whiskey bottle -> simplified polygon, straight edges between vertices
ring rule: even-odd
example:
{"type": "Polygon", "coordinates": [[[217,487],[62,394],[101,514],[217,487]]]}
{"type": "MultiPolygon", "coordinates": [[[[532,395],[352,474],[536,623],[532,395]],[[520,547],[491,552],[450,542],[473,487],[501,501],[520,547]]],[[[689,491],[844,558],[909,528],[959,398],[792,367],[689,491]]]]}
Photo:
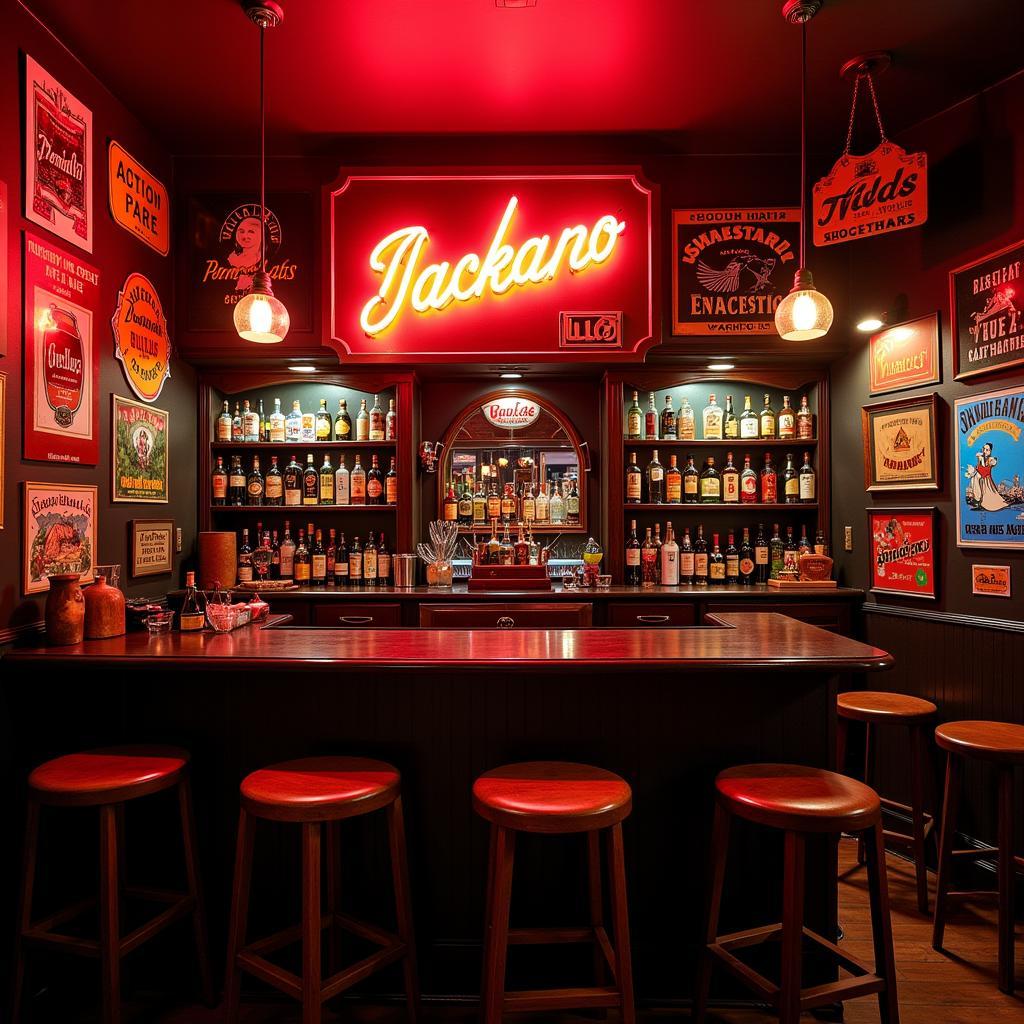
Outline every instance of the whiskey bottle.
{"type": "Polygon", "coordinates": [[[374,403],[369,414],[368,437],[368,441],[383,441],[385,437],[384,413],[379,402],[379,396],[374,394],[374,403]]]}
{"type": "Polygon", "coordinates": [[[284,500],[283,479],[278,463],[278,455],[271,455],[271,464],[264,481],[264,503],[269,506],[281,506],[284,500]]]}
{"type": "Polygon", "coordinates": [[[292,404],[292,409],[286,418],[285,424],[286,438],[287,442],[297,442],[301,441],[302,429],[302,420],[301,405],[299,400],[294,400],[292,404]]]}
{"type": "Polygon", "coordinates": [[[352,440],[352,423],[351,418],[347,410],[347,403],[345,399],[339,399],[339,408],[335,417],[334,428],[334,437],[336,441],[347,442],[352,440]]]}
{"type": "Polygon", "coordinates": [[[354,466],[350,474],[350,503],[353,505],[366,505],[367,478],[366,473],[361,464],[360,455],[356,453],[354,466]]]}
{"type": "Polygon", "coordinates": [[[227,504],[228,482],[228,475],[223,463],[223,456],[217,456],[216,460],[216,464],[211,477],[212,501],[212,505],[217,506],[223,506],[227,504]]]}
{"type": "Polygon", "coordinates": [[[756,503],[758,496],[758,487],[757,472],[752,469],[751,464],[751,458],[749,454],[744,456],[744,468],[740,475],[740,501],[743,503],[756,503]]]}
{"type": "Polygon", "coordinates": [[[733,454],[730,450],[727,454],[727,462],[722,471],[722,500],[726,503],[738,503],[740,499],[740,475],[733,462],[733,454]]]}
{"type": "Polygon", "coordinates": [[[625,502],[630,503],[642,503],[642,474],[637,462],[636,452],[631,452],[630,459],[625,471],[625,502]]]}
{"type": "Polygon", "coordinates": [[[740,418],[740,438],[747,439],[757,439],[759,435],[759,425],[758,416],[752,411],[751,404],[751,397],[747,394],[744,399],[744,410],[740,418]]]}
{"type": "Polygon", "coordinates": [[[290,461],[284,471],[284,503],[287,508],[302,505],[303,471],[297,460],[296,455],[293,453],[290,461]]]}
{"type": "Polygon", "coordinates": [[[694,545],[694,584],[701,586],[707,586],[709,577],[709,556],[707,543],[704,537],[702,524],[698,524],[697,535],[694,545]]]}
{"type": "Polygon", "coordinates": [[[349,552],[344,532],[341,532],[335,556],[334,573],[334,582],[336,586],[343,586],[347,584],[349,579],[349,552]]]}
{"type": "Polygon", "coordinates": [[[798,554],[801,555],[811,553],[811,546],[808,537],[806,523],[801,528],[801,535],[798,547],[798,554]]]}
{"type": "Polygon", "coordinates": [[[806,395],[801,397],[801,403],[796,420],[796,435],[799,440],[812,440],[814,437],[814,420],[813,415],[808,405],[808,400],[806,395]]]}
{"type": "Polygon", "coordinates": [[[463,479],[458,494],[458,521],[461,527],[471,527],[473,522],[473,495],[471,482],[467,474],[463,479]]]}
{"type": "Polygon", "coordinates": [[[222,410],[215,422],[215,440],[218,442],[230,442],[232,439],[232,417],[230,411],[229,401],[225,400],[222,405],[222,410]]]}
{"type": "Polygon", "coordinates": [[[486,511],[488,520],[496,520],[501,518],[501,497],[499,493],[496,480],[492,478],[487,498],[486,511]]]}
{"type": "Polygon", "coordinates": [[[772,463],[771,453],[766,453],[763,468],[761,472],[761,502],[767,504],[773,504],[778,502],[777,475],[772,463]]]}
{"type": "Polygon", "coordinates": [[[658,435],[659,419],[656,407],[656,396],[652,391],[649,395],[649,400],[648,409],[644,418],[644,439],[649,440],[654,440],[658,439],[658,435]]]}
{"type": "Polygon", "coordinates": [[[740,560],[739,552],[735,545],[734,532],[729,532],[727,536],[727,546],[725,552],[725,583],[738,583],[740,574],[739,564],[740,560]]]}
{"type": "Polygon", "coordinates": [[[661,548],[660,555],[660,580],[662,585],[673,586],[678,586],[680,581],[679,547],[674,538],[672,523],[668,521],[666,529],[666,538],[661,548]]]}
{"type": "Polygon", "coordinates": [[[800,482],[798,478],[798,473],[793,463],[793,456],[790,452],[786,457],[787,461],[783,474],[783,485],[784,503],[789,504],[799,503],[800,498],[800,482]]]}
{"type": "Polygon", "coordinates": [[[326,563],[326,551],[323,544],[321,528],[315,530],[315,539],[311,554],[311,585],[317,587],[326,585],[327,572],[326,563]]]}
{"type": "Polygon", "coordinates": [[[695,465],[694,461],[694,457],[691,452],[687,458],[687,464],[682,476],[683,488],[683,502],[689,504],[699,502],[699,482],[700,474],[695,465]]]}
{"type": "Polygon", "coordinates": [[[536,498],[533,489],[532,481],[524,486],[524,493],[522,501],[522,520],[529,526],[536,518],[536,498]]]}
{"type": "Polygon", "coordinates": [[[535,566],[541,564],[540,559],[540,544],[535,539],[532,532],[532,524],[528,530],[528,543],[529,549],[528,564],[535,566]]]}
{"type": "Polygon", "coordinates": [[[816,501],[816,473],[810,462],[810,452],[805,450],[803,465],[799,473],[799,500],[803,503],[812,503],[816,501]]]}
{"type": "Polygon", "coordinates": [[[282,443],[286,441],[286,419],[284,415],[281,411],[281,400],[278,398],[274,398],[274,410],[269,416],[267,432],[268,440],[275,443],[282,443]]]}
{"type": "Polygon", "coordinates": [[[521,521],[518,525],[518,534],[517,539],[513,546],[514,556],[514,564],[518,566],[529,565],[529,546],[524,535],[523,528],[521,521]]]}
{"type": "Polygon", "coordinates": [[[242,415],[240,408],[240,403],[236,401],[232,419],[231,436],[231,441],[235,443],[244,442],[244,431],[242,415]]]}
{"type": "Polygon", "coordinates": [[[353,587],[361,587],[363,580],[363,550],[358,535],[354,539],[348,553],[349,577],[349,584],[353,587]]]}
{"type": "Polygon", "coordinates": [[[186,591],[178,617],[179,631],[184,632],[199,632],[205,627],[205,614],[198,595],[195,584],[195,571],[187,571],[186,576],[186,591]]]}
{"type": "Polygon", "coordinates": [[[694,550],[691,541],[689,528],[685,526],[682,544],[680,546],[679,562],[680,570],[680,583],[685,584],[692,584],[694,580],[694,550]]]}
{"type": "Polygon", "coordinates": [[[482,478],[477,484],[477,488],[473,496],[473,521],[474,525],[485,525],[487,517],[487,498],[482,478]]]}
{"type": "Polygon", "coordinates": [[[326,559],[326,584],[333,584],[335,572],[337,547],[336,544],[336,532],[334,528],[330,528],[328,542],[325,547],[326,559]]]}
{"type": "Polygon", "coordinates": [[[445,523],[453,523],[458,521],[458,501],[456,497],[453,482],[449,482],[448,490],[444,498],[442,512],[442,517],[445,523]]]}
{"type": "Polygon", "coordinates": [[[263,401],[261,398],[258,403],[259,437],[259,442],[265,442],[269,441],[269,424],[264,409],[263,401]]]}
{"type": "Polygon", "coordinates": [[[760,414],[760,437],[763,439],[774,439],[776,436],[776,420],[774,411],[771,405],[771,399],[770,394],[764,394],[764,406],[760,414]]]}
{"type": "Polygon", "coordinates": [[[659,572],[658,559],[658,549],[653,540],[651,528],[647,526],[646,535],[641,550],[641,571],[642,587],[651,587],[656,586],[659,572]]]}
{"type": "Polygon", "coordinates": [[[671,395],[666,395],[665,400],[665,407],[661,414],[660,426],[661,432],[661,439],[666,440],[675,440],[677,436],[676,427],[676,416],[672,404],[672,399],[671,395]]]}
{"type": "Polygon", "coordinates": [[[396,469],[396,461],[393,455],[390,461],[390,467],[388,472],[385,477],[385,502],[389,505],[396,505],[398,502],[399,491],[398,486],[398,475],[396,469]]]}
{"type": "Polygon", "coordinates": [[[737,439],[739,436],[739,421],[733,409],[733,399],[731,394],[726,397],[726,407],[723,424],[723,434],[725,439],[737,439]]]}
{"type": "Polygon", "coordinates": [[[492,529],[490,538],[487,543],[487,564],[499,564],[500,558],[501,543],[498,537],[497,524],[498,526],[498,517],[493,517],[491,520],[492,529]]]}
{"type": "Polygon", "coordinates": [[[350,474],[345,463],[345,454],[341,453],[339,457],[339,466],[335,473],[335,502],[339,505],[350,505],[350,474]]]}
{"type": "Polygon", "coordinates": [[[778,420],[778,437],[781,439],[793,439],[796,435],[796,414],[790,404],[790,399],[788,395],[783,395],[783,406],[779,413],[778,420]]]}
{"type": "Polygon", "coordinates": [[[317,505],[319,501],[319,475],[314,464],[314,457],[312,453],[308,453],[306,467],[303,473],[302,482],[302,505],[317,505]]]}
{"type": "MultiPolygon", "coordinates": [[[[384,497],[383,475],[380,468],[378,455],[374,453],[371,457],[371,467],[366,476],[366,505],[378,505],[383,503],[384,497]]],[[[368,543],[372,539],[368,537],[368,543]]]]}
{"type": "Polygon", "coordinates": [[[642,582],[641,573],[641,548],[636,531],[636,519],[630,521],[630,536],[627,540],[625,547],[625,558],[624,579],[625,585],[638,585],[642,582]]]}
{"type": "Polygon", "coordinates": [[[228,482],[229,496],[229,503],[233,506],[244,506],[246,497],[246,477],[241,464],[241,456],[235,454],[232,458],[228,482]]]}
{"type": "Polygon", "coordinates": [[[356,440],[359,442],[365,442],[369,440],[369,415],[366,406],[366,400],[362,398],[360,409],[356,421],[356,440]]]}
{"type": "Polygon", "coordinates": [[[503,528],[504,530],[499,549],[499,564],[506,566],[514,565],[514,549],[509,534],[509,523],[505,523],[503,528]]]}
{"type": "Polygon", "coordinates": [[[335,472],[330,460],[329,452],[325,452],[323,464],[320,469],[319,490],[319,503],[323,505],[332,505],[336,504],[335,487],[335,472]]]}
{"type": "Polygon", "coordinates": [[[239,582],[251,582],[253,578],[252,548],[249,543],[249,532],[248,528],[243,528],[242,533],[242,538],[238,553],[238,558],[237,577],[239,582]]]}
{"type": "Polygon", "coordinates": [[[815,539],[813,550],[816,555],[827,555],[827,546],[824,533],[822,529],[818,528],[815,539]]]}
{"type": "Polygon", "coordinates": [[[248,443],[260,441],[259,430],[259,415],[252,409],[249,400],[244,400],[243,405],[242,421],[243,427],[243,441],[248,443]]]}
{"type": "Polygon", "coordinates": [[[741,544],[739,550],[738,567],[740,584],[749,585],[754,584],[756,569],[754,557],[755,553],[750,540],[750,529],[744,526],[741,544]]]}
{"type": "Polygon", "coordinates": [[[708,440],[723,440],[723,411],[717,403],[715,393],[710,393],[709,398],[709,403],[703,411],[703,439],[708,440]]]}
{"type": "Polygon", "coordinates": [[[779,523],[773,524],[773,534],[769,543],[770,573],[770,578],[777,579],[784,565],[784,544],[779,533],[779,523]]]}
{"type": "Polygon", "coordinates": [[[280,545],[280,579],[285,580],[292,580],[294,575],[294,561],[296,546],[290,534],[290,523],[287,519],[284,524],[284,538],[280,545]]]}
{"type": "Polygon", "coordinates": [[[651,462],[647,466],[647,485],[648,489],[647,502],[653,504],[660,504],[664,502],[664,469],[659,460],[657,449],[653,449],[651,462]]]}
{"type": "Polygon", "coordinates": [[[376,586],[378,574],[378,552],[374,538],[373,532],[368,532],[368,538],[363,553],[363,576],[364,584],[369,587],[376,586]]]}
{"type": "Polygon", "coordinates": [[[298,531],[298,541],[294,555],[293,570],[295,583],[301,586],[310,584],[312,569],[310,552],[306,545],[304,530],[300,527],[298,531]]]}
{"type": "Polygon", "coordinates": [[[560,525],[564,523],[566,514],[566,505],[556,478],[549,503],[549,514],[551,525],[560,525]]]}
{"type": "Polygon", "coordinates": [[[270,575],[273,580],[280,580],[280,544],[277,530],[272,530],[270,575]]]}
{"type": "Polygon", "coordinates": [[[301,417],[300,440],[304,443],[316,441],[317,435],[317,414],[311,411],[309,412],[302,412],[301,417]]]}
{"type": "Polygon", "coordinates": [[[696,440],[695,413],[687,398],[684,396],[681,401],[681,405],[677,420],[677,435],[679,440],[686,441],[696,440]]]}
{"type": "Polygon", "coordinates": [[[665,482],[666,502],[670,504],[680,504],[682,501],[682,474],[677,465],[677,456],[674,454],[670,456],[670,463],[665,475],[665,482]]]}
{"type": "Polygon", "coordinates": [[[783,555],[784,567],[787,571],[798,572],[798,560],[799,550],[794,538],[792,526],[787,526],[787,536],[783,551],[783,555]]]}
{"type": "Polygon", "coordinates": [[[722,503],[722,479],[715,465],[714,456],[708,456],[700,476],[700,503],[722,503]]]}
{"type": "Polygon", "coordinates": [[[379,585],[384,586],[389,585],[391,574],[391,555],[387,549],[385,535],[383,531],[379,535],[378,551],[377,554],[377,577],[379,585]]]}
{"type": "Polygon", "coordinates": [[[709,582],[714,585],[719,585],[725,582],[726,569],[724,557],[720,549],[719,540],[719,534],[715,533],[712,537],[712,550],[709,560],[709,582]]]}
{"type": "Polygon", "coordinates": [[[394,441],[397,437],[397,414],[395,406],[395,399],[389,399],[389,408],[385,418],[385,433],[384,440],[389,441],[394,441]]]}
{"type": "MultiPolygon", "coordinates": [[[[539,525],[550,521],[550,499],[548,495],[548,486],[546,482],[542,482],[540,486],[540,492],[537,496],[536,505],[536,521],[539,525]]],[[[636,472],[639,473],[639,468],[636,472]]]]}
{"type": "Polygon", "coordinates": [[[573,478],[570,492],[566,500],[566,525],[573,526],[578,526],[580,523],[580,498],[576,479],[573,478]]]}
{"type": "Polygon", "coordinates": [[[315,417],[315,441],[330,441],[332,432],[332,422],[330,414],[327,409],[327,400],[322,398],[319,402],[319,407],[315,417]]]}
{"type": "Polygon", "coordinates": [[[643,420],[643,414],[638,402],[638,392],[633,390],[632,397],[632,403],[627,411],[626,420],[627,429],[626,434],[627,439],[632,440],[639,440],[643,436],[641,432],[643,420]]]}
{"type": "Polygon", "coordinates": [[[513,485],[510,483],[505,483],[500,505],[500,512],[502,523],[507,526],[514,522],[517,517],[517,503],[513,485]]]}
{"type": "Polygon", "coordinates": [[[754,544],[755,580],[759,585],[767,582],[770,572],[770,549],[765,534],[763,524],[759,523],[757,535],[754,544]]]}
{"type": "Polygon", "coordinates": [[[661,552],[663,545],[661,534],[661,525],[659,521],[654,528],[654,543],[657,550],[656,564],[657,582],[661,583],[661,552]]]}

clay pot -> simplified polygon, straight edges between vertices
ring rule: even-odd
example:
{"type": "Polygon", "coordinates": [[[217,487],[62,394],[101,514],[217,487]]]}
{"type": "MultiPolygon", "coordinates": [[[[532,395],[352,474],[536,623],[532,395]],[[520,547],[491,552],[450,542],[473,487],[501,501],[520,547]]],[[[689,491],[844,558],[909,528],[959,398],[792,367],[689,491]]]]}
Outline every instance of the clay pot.
{"type": "Polygon", "coordinates": [[[46,597],[44,615],[47,642],[53,645],[69,645],[81,642],[83,638],[85,613],[85,605],[78,572],[54,574],[49,576],[49,590],[46,597]]]}
{"type": "Polygon", "coordinates": [[[104,575],[98,575],[95,583],[87,589],[84,595],[85,611],[85,637],[91,639],[101,639],[123,635],[125,631],[125,597],[118,587],[110,585],[104,575]]]}

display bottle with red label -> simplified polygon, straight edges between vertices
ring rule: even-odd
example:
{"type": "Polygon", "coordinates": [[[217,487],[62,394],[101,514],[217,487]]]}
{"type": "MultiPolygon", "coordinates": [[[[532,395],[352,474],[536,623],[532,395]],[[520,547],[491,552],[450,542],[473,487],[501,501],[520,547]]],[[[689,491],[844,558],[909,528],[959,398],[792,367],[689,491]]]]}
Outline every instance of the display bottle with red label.
{"type": "Polygon", "coordinates": [[[636,452],[631,452],[630,459],[625,471],[625,502],[630,503],[642,503],[642,473],[637,461],[636,452]]]}
{"type": "Polygon", "coordinates": [[[808,399],[805,394],[801,399],[801,405],[796,418],[797,438],[803,440],[812,440],[814,437],[814,417],[808,405],[808,399]]]}
{"type": "Polygon", "coordinates": [[[677,456],[673,454],[670,458],[669,468],[666,472],[665,481],[666,502],[670,504],[680,504],[682,501],[682,474],[677,465],[677,456]]]}
{"type": "Polygon", "coordinates": [[[740,502],[749,504],[758,502],[758,474],[751,466],[751,457],[748,453],[744,458],[744,468],[740,475],[740,502]]]}
{"type": "Polygon", "coordinates": [[[756,571],[755,558],[755,552],[750,539],[750,529],[744,526],[739,552],[738,568],[739,572],[739,583],[746,585],[754,584],[756,571]]]}
{"type": "Polygon", "coordinates": [[[796,414],[790,403],[790,397],[787,395],[783,395],[783,405],[778,415],[777,425],[778,435],[779,439],[793,439],[796,435],[796,414]]]}
{"type": "Polygon", "coordinates": [[[384,479],[380,468],[378,455],[374,453],[371,457],[371,467],[367,474],[366,481],[366,505],[378,505],[384,502],[384,479]]]}
{"type": "Polygon", "coordinates": [[[216,461],[216,465],[212,474],[212,504],[215,506],[224,506],[227,502],[228,480],[228,475],[223,463],[223,456],[217,456],[216,461]]]}
{"type": "Polygon", "coordinates": [[[734,533],[730,531],[727,536],[727,546],[725,552],[725,577],[726,583],[738,583],[740,571],[739,566],[740,559],[738,550],[735,545],[735,538],[734,533]]]}
{"type": "Polygon", "coordinates": [[[772,458],[770,453],[766,453],[764,466],[761,472],[761,499],[762,503],[769,504],[777,503],[778,499],[777,482],[777,475],[772,462],[772,458]]]}
{"type": "Polygon", "coordinates": [[[641,578],[643,587],[652,587],[657,584],[659,573],[659,551],[652,538],[652,532],[650,526],[646,530],[646,535],[641,550],[641,578]]]}
{"type": "Polygon", "coordinates": [[[738,503],[740,499],[740,475],[733,462],[733,453],[728,451],[726,464],[722,471],[722,500],[726,503],[738,503]]]}
{"type": "Polygon", "coordinates": [[[385,419],[385,441],[394,441],[397,437],[397,414],[395,406],[395,399],[389,399],[389,409],[385,419]]]}
{"type": "Polygon", "coordinates": [[[656,398],[655,393],[651,392],[649,396],[649,406],[644,418],[644,439],[649,440],[658,440],[658,431],[659,419],[656,407],[656,398]]]}
{"type": "Polygon", "coordinates": [[[366,486],[367,480],[366,473],[361,464],[361,457],[356,453],[354,466],[350,474],[350,497],[352,505],[366,505],[366,486]]]}
{"type": "Polygon", "coordinates": [[[399,492],[398,483],[398,475],[396,469],[396,462],[395,457],[391,457],[389,470],[385,478],[385,500],[387,504],[394,505],[398,503],[398,496],[399,492]]]}
{"type": "Polygon", "coordinates": [[[709,582],[714,585],[719,585],[725,582],[726,572],[725,559],[720,549],[719,538],[719,534],[715,533],[712,538],[712,549],[709,559],[709,582]]]}
{"type": "Polygon", "coordinates": [[[625,560],[624,581],[626,585],[638,585],[642,582],[641,563],[641,546],[637,537],[636,526],[636,519],[630,521],[630,534],[625,546],[625,560]]]}
{"type": "Polygon", "coordinates": [[[374,403],[369,414],[369,418],[368,441],[381,441],[385,440],[385,416],[380,404],[378,395],[374,395],[374,403]]]}

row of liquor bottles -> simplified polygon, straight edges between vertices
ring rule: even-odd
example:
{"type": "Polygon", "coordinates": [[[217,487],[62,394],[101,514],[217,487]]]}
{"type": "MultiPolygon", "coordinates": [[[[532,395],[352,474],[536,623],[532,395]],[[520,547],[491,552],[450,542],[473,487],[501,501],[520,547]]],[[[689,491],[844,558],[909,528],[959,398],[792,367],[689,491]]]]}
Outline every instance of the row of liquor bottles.
{"type": "Polygon", "coordinates": [[[378,442],[395,440],[397,435],[397,418],[395,400],[391,398],[387,413],[383,412],[378,395],[374,395],[373,406],[367,411],[367,399],[362,399],[354,424],[345,399],[340,399],[337,413],[332,417],[325,398],[319,399],[319,409],[303,411],[300,400],[293,400],[291,413],[285,415],[281,410],[281,399],[274,398],[274,411],[266,416],[262,398],[255,405],[248,400],[236,401],[233,415],[227,400],[223,401],[222,410],[214,423],[214,437],[217,442],[240,442],[244,443],[338,441],[378,442]]]}
{"type": "Polygon", "coordinates": [[[315,466],[313,454],[307,454],[305,467],[300,466],[294,453],[284,469],[280,468],[277,455],[272,456],[266,474],[262,473],[259,455],[253,456],[250,468],[246,472],[239,455],[232,456],[230,466],[224,467],[224,456],[217,456],[211,482],[212,502],[214,506],[238,506],[393,505],[398,503],[398,477],[393,456],[387,473],[382,472],[377,454],[372,455],[370,469],[362,467],[360,454],[356,453],[354,467],[349,472],[344,454],[339,455],[339,467],[335,469],[328,451],[319,469],[315,466]]]}
{"type": "Polygon", "coordinates": [[[581,521],[579,488],[576,478],[566,476],[559,480],[557,476],[549,487],[548,482],[541,482],[536,493],[532,481],[518,486],[512,483],[501,485],[493,478],[488,485],[482,479],[475,487],[468,473],[463,479],[450,481],[442,503],[442,518],[447,522],[455,522],[464,527],[484,526],[490,521],[499,521],[504,524],[524,523],[578,526],[581,521]]]}
{"type": "Polygon", "coordinates": [[[472,562],[477,565],[539,565],[547,563],[551,545],[543,548],[534,537],[531,523],[517,522],[518,532],[517,539],[513,540],[510,534],[511,523],[507,520],[503,524],[503,530],[499,532],[499,521],[497,517],[491,519],[491,534],[489,538],[484,535],[478,540],[474,530],[472,562]]]}
{"type": "Polygon", "coordinates": [[[725,409],[718,405],[715,393],[710,393],[700,418],[703,433],[698,437],[696,413],[684,395],[677,414],[670,394],[665,396],[665,405],[659,416],[654,393],[650,393],[647,412],[640,408],[638,391],[634,391],[626,416],[626,440],[672,440],[787,439],[814,440],[814,417],[808,405],[807,395],[802,396],[799,410],[792,409],[789,395],[784,396],[781,410],[776,414],[770,394],[765,393],[763,407],[758,414],[752,410],[750,394],[745,396],[743,413],[737,416],[733,407],[733,395],[727,395],[725,409]]]}
{"type": "Polygon", "coordinates": [[[759,472],[752,467],[750,454],[745,455],[742,471],[734,465],[732,452],[727,453],[725,465],[719,470],[714,456],[707,456],[700,471],[696,466],[693,454],[688,454],[685,468],[679,469],[676,455],[671,455],[667,469],[659,460],[658,449],[652,449],[652,459],[642,471],[635,452],[631,453],[625,472],[625,500],[627,504],[736,503],[788,504],[813,503],[817,500],[816,475],[809,450],[803,453],[803,465],[797,470],[793,454],[786,454],[786,465],[781,474],[775,470],[771,453],[765,453],[763,466],[759,472]]]}
{"type": "Polygon", "coordinates": [[[389,585],[392,575],[392,558],[384,532],[368,532],[365,544],[357,534],[349,544],[343,531],[338,535],[333,527],[326,531],[311,524],[297,530],[297,540],[292,538],[290,520],[284,520],[283,534],[279,539],[278,530],[263,530],[263,523],[256,523],[255,546],[251,545],[249,530],[243,528],[238,549],[237,574],[239,582],[259,581],[266,579],[292,581],[297,585],[320,586],[364,586],[389,585]]]}
{"type": "Polygon", "coordinates": [[[750,528],[744,527],[737,547],[735,530],[726,532],[727,542],[723,550],[718,532],[712,534],[710,543],[705,539],[703,523],[697,525],[695,538],[691,540],[690,527],[684,527],[682,542],[676,540],[672,523],[667,521],[665,541],[661,537],[661,523],[646,528],[645,540],[638,539],[636,520],[631,520],[630,535],[625,544],[625,584],[639,586],[735,583],[751,585],[777,578],[784,569],[798,569],[798,555],[811,552],[827,554],[823,531],[818,530],[812,547],[805,525],[801,530],[800,541],[796,542],[793,527],[787,525],[785,540],[780,533],[779,523],[774,523],[771,537],[766,537],[764,525],[759,523],[753,541],[750,528]]]}

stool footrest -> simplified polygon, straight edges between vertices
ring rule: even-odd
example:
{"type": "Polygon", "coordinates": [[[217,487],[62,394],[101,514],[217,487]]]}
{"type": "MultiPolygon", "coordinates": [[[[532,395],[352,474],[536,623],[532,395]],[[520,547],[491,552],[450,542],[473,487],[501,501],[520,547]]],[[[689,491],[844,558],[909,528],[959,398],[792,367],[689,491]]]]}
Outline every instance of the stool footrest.
{"type": "Polygon", "coordinates": [[[192,912],[195,906],[195,900],[190,895],[179,895],[177,901],[120,940],[120,951],[122,956],[126,955],[176,921],[192,912]]]}
{"type": "Polygon", "coordinates": [[[508,933],[508,945],[581,944],[595,944],[600,950],[614,981],[616,977],[616,956],[610,939],[603,925],[594,926],[529,928],[510,929],[508,933]]]}
{"type": "Polygon", "coordinates": [[[818,1007],[883,991],[885,987],[885,980],[872,973],[868,975],[847,978],[802,990],[800,1001],[801,1011],[810,1010],[818,1007]]]}
{"type": "Polygon", "coordinates": [[[621,997],[617,989],[609,986],[602,987],[589,987],[554,989],[524,990],[504,993],[503,1007],[506,1012],[535,1012],[541,1010],[552,1010],[616,1008],[621,1005],[621,997]]]}

